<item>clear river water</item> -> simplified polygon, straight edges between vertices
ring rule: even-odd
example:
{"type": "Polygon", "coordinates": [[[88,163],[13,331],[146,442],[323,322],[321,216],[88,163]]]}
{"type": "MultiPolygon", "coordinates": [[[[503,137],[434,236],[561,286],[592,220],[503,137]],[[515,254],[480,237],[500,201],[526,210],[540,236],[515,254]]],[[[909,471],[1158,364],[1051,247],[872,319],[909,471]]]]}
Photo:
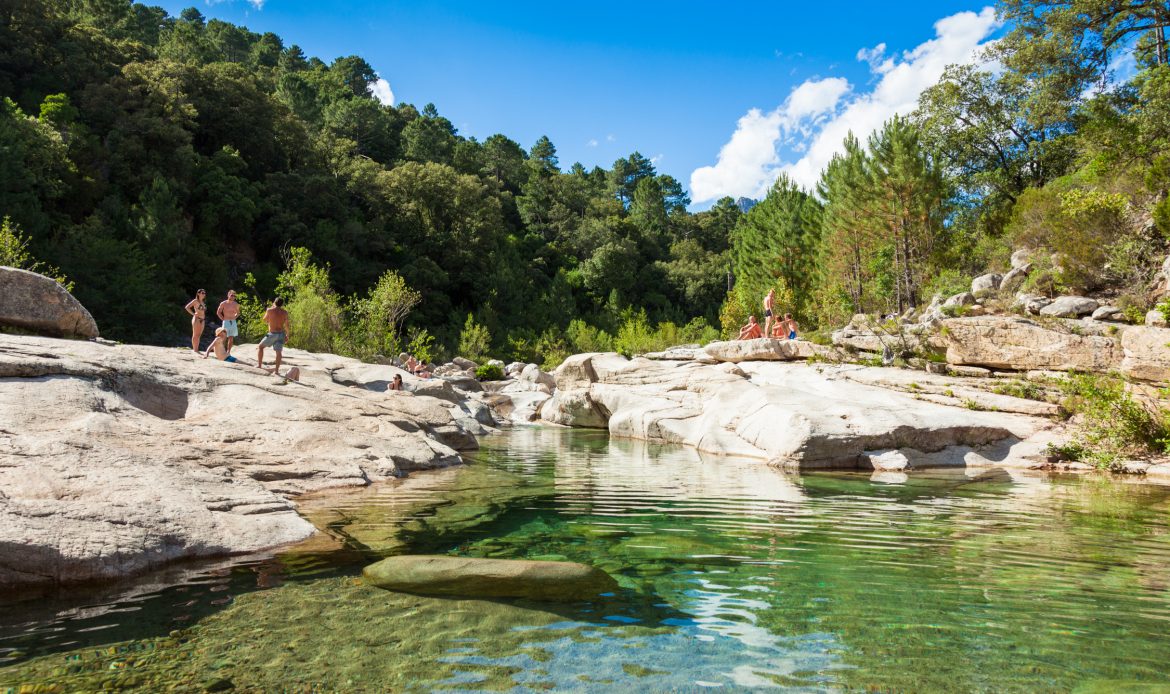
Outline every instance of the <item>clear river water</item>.
{"type": "Polygon", "coordinates": [[[702,456],[691,449],[611,439],[603,432],[520,427],[485,440],[469,465],[303,499],[300,510],[325,533],[281,554],[175,567],[124,585],[0,602],[0,692],[140,689],[144,691],[736,691],[772,689],[786,691],[1170,692],[1170,488],[1091,477],[1056,477],[996,470],[879,475],[786,473],[755,461],[702,456]],[[360,568],[381,556],[399,553],[448,553],[466,556],[580,561],[601,567],[619,580],[620,592],[581,604],[439,599],[393,593],[363,585],[360,568]]]}

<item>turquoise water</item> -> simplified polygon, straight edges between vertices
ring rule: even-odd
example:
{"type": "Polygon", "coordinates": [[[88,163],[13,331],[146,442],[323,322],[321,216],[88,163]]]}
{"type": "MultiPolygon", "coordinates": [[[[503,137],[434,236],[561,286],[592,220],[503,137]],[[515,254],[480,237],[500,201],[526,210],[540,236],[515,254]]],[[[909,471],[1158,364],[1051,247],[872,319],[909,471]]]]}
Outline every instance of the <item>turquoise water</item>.
{"type": "Polygon", "coordinates": [[[490,690],[673,691],[780,689],[794,691],[1170,691],[1170,489],[1097,478],[1056,478],[992,470],[905,475],[789,474],[753,461],[703,457],[689,449],[610,440],[601,432],[521,428],[488,440],[469,466],[304,500],[301,508],[327,535],[278,557],[249,558],[155,578],[128,594],[126,586],[95,595],[5,605],[0,628],[0,688],[36,685],[60,691],[95,689],[286,691],[490,690]],[[380,556],[404,552],[583,561],[604,568],[619,580],[620,593],[583,604],[555,605],[521,601],[446,600],[389,593],[361,584],[360,566],[380,556]]]}

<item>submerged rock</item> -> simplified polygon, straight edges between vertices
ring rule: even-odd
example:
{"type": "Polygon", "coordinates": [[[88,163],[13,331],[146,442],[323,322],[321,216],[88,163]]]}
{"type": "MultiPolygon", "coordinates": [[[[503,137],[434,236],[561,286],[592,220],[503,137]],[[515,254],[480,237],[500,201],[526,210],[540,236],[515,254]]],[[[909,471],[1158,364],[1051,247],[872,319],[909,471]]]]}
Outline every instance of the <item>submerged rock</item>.
{"type": "Polygon", "coordinates": [[[430,555],[402,555],[388,558],[364,568],[363,575],[368,584],[388,590],[425,595],[479,598],[524,598],[553,601],[571,601],[592,599],[600,594],[616,591],[619,585],[611,576],[597,568],[573,562],[491,559],[430,555]]]}

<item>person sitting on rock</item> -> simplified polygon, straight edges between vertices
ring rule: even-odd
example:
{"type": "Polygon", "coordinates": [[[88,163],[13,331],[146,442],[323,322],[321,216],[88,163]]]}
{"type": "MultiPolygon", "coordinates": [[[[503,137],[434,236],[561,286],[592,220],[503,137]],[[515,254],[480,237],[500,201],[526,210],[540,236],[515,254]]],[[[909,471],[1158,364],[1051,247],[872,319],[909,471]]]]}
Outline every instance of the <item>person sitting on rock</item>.
{"type": "Polygon", "coordinates": [[[787,333],[787,337],[789,340],[793,340],[797,339],[797,324],[791,313],[786,313],[783,320],[781,322],[787,333]]]}
{"type": "Polygon", "coordinates": [[[238,362],[237,358],[229,354],[227,345],[228,339],[227,330],[223,327],[218,327],[215,332],[215,338],[203,354],[204,359],[208,358],[211,351],[214,350],[218,360],[230,363],[238,362]]]}
{"type": "Polygon", "coordinates": [[[401,374],[395,374],[393,380],[388,386],[388,390],[395,391],[403,391],[403,382],[401,374]]]}
{"type": "Polygon", "coordinates": [[[787,337],[788,332],[786,322],[782,317],[777,316],[775,320],[771,325],[771,329],[767,336],[776,339],[783,339],[787,337]]]}
{"type": "Polygon", "coordinates": [[[740,329],[738,339],[743,340],[753,339],[763,337],[763,333],[759,324],[755,316],[751,315],[747,324],[740,329]]]}
{"type": "Polygon", "coordinates": [[[426,365],[415,359],[412,355],[408,355],[406,363],[406,369],[418,378],[430,378],[432,374],[427,370],[426,365]]]}

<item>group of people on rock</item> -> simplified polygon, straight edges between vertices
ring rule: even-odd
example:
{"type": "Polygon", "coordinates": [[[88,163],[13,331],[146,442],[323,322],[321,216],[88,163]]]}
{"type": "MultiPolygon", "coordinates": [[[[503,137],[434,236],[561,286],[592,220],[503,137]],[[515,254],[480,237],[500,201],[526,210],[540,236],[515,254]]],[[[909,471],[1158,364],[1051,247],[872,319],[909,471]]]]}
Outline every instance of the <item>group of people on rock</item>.
{"type": "MultiPolygon", "coordinates": [[[[206,359],[214,351],[217,360],[232,363],[240,362],[231,352],[235,338],[238,337],[238,322],[241,310],[235,290],[229,290],[225,299],[217,306],[216,314],[222,324],[215,331],[215,338],[201,355],[206,359]]],[[[283,300],[278,297],[269,306],[262,319],[268,327],[268,332],[258,345],[256,367],[263,369],[265,347],[271,347],[275,353],[274,368],[269,372],[280,375],[283,347],[286,341],[289,324],[289,314],[283,307],[283,300]]],[[[194,297],[184,308],[191,317],[192,332],[191,339],[192,350],[199,354],[199,345],[206,323],[206,291],[200,288],[194,297]]]]}
{"type": "Polygon", "coordinates": [[[795,340],[797,336],[797,325],[791,313],[785,313],[782,318],[774,316],[775,300],[775,289],[770,289],[763,301],[765,320],[763,329],[758,322],[755,315],[751,315],[747,324],[742,327],[737,338],[741,340],[755,339],[767,336],[773,338],[795,340]]]}

